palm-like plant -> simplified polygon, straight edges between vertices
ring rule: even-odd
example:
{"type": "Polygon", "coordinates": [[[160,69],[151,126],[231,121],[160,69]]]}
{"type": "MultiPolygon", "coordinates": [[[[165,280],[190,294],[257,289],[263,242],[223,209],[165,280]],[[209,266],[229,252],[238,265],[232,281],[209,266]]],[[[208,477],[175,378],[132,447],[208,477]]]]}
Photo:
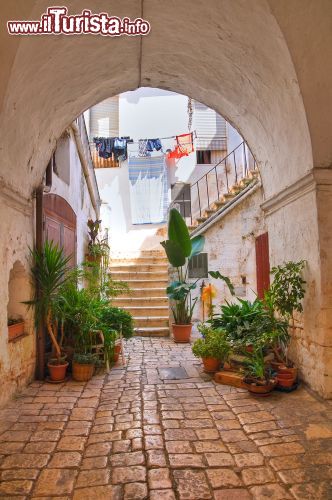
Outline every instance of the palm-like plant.
{"type": "Polygon", "coordinates": [[[164,248],[169,262],[176,270],[178,279],[170,284],[167,288],[167,294],[174,303],[172,310],[176,325],[186,325],[191,323],[192,315],[197,298],[191,302],[191,291],[195,288],[198,280],[194,283],[188,282],[188,261],[194,256],[200,253],[203,249],[205,240],[203,236],[197,236],[191,239],[187,226],[184,219],[176,209],[171,209],[169,214],[168,231],[168,240],[161,242],[161,244],[164,248]]]}
{"type": "Polygon", "coordinates": [[[72,275],[68,266],[71,257],[65,257],[62,249],[52,242],[46,241],[41,251],[36,249],[30,250],[32,262],[31,271],[31,277],[33,288],[33,296],[31,300],[24,303],[29,307],[33,307],[35,314],[35,323],[38,328],[42,324],[46,326],[47,331],[51,339],[57,361],[59,364],[61,356],[61,349],[63,338],[63,332],[59,335],[59,323],[61,323],[60,291],[63,286],[68,280],[72,279],[72,275]]]}

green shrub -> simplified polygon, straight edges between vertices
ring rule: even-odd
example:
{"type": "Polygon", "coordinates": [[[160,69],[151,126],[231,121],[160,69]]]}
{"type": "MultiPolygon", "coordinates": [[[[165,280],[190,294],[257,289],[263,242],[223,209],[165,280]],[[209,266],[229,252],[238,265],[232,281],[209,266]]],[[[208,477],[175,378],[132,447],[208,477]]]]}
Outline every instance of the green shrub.
{"type": "Polygon", "coordinates": [[[88,354],[75,353],[73,357],[73,361],[79,364],[94,364],[94,365],[98,363],[98,358],[96,354],[86,353],[88,354]]]}
{"type": "Polygon", "coordinates": [[[133,319],[130,313],[120,308],[107,305],[104,305],[101,309],[98,315],[99,316],[100,328],[104,333],[108,328],[108,330],[115,331],[119,333],[122,331],[122,336],[127,339],[131,338],[134,332],[133,323],[133,319]]]}
{"type": "Polygon", "coordinates": [[[203,358],[210,357],[225,361],[227,360],[231,351],[231,346],[227,339],[224,331],[211,328],[204,325],[199,327],[200,330],[203,336],[201,339],[197,339],[194,343],[192,347],[192,351],[194,356],[203,358]]]}

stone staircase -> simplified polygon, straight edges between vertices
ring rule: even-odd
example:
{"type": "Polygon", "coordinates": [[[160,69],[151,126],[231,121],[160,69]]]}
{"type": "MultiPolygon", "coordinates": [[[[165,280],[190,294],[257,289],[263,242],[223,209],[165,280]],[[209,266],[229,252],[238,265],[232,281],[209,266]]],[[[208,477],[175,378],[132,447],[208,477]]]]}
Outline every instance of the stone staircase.
{"type": "Polygon", "coordinates": [[[143,336],[164,337],[169,336],[169,310],[168,299],[166,293],[166,289],[168,282],[168,265],[167,260],[160,252],[154,251],[149,252],[145,251],[138,257],[111,259],[110,271],[113,280],[118,280],[125,281],[131,289],[128,294],[122,295],[112,300],[113,305],[124,309],[131,313],[134,319],[135,336],[143,336]]]}
{"type": "Polygon", "coordinates": [[[230,189],[229,193],[224,194],[217,200],[212,203],[208,208],[204,210],[201,217],[194,218],[192,225],[189,225],[189,231],[195,231],[199,227],[204,224],[211,219],[224,208],[229,205],[243,194],[249,190],[256,185],[259,179],[258,171],[251,171],[248,176],[242,179],[230,189]]]}

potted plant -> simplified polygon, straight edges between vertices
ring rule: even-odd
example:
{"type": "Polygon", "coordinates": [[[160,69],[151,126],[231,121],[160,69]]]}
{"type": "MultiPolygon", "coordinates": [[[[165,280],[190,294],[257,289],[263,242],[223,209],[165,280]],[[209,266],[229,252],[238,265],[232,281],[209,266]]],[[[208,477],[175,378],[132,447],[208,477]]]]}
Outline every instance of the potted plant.
{"type": "Polygon", "coordinates": [[[188,263],[191,258],[201,252],[204,246],[204,236],[197,236],[191,239],[184,219],[176,209],[171,209],[169,214],[168,229],[168,239],[160,243],[165,250],[169,262],[174,269],[178,280],[172,282],[167,288],[167,293],[173,304],[172,309],[174,320],[172,325],[173,335],[175,342],[189,342],[192,328],[192,317],[195,305],[198,298],[192,300],[191,295],[191,291],[196,288],[197,281],[193,283],[188,282],[188,263]]]}
{"type": "Polygon", "coordinates": [[[24,320],[20,317],[18,318],[8,318],[7,327],[8,325],[8,337],[9,341],[12,341],[21,336],[24,335],[24,330],[25,324],[24,320]]]}
{"type": "Polygon", "coordinates": [[[87,223],[89,231],[88,232],[90,239],[88,246],[88,253],[86,256],[86,260],[89,262],[95,262],[100,265],[102,258],[107,256],[109,252],[109,247],[107,243],[98,239],[98,235],[100,230],[101,220],[95,220],[89,219],[87,223]]]}
{"type": "Polygon", "coordinates": [[[77,381],[87,381],[91,379],[94,373],[95,366],[98,360],[96,354],[88,353],[75,353],[73,358],[72,367],[72,371],[73,379],[77,381]]]}
{"type": "MultiPolygon", "coordinates": [[[[305,290],[304,286],[306,282],[302,277],[302,272],[306,262],[303,260],[297,262],[289,261],[282,265],[276,266],[272,268],[271,273],[274,278],[269,290],[265,295],[265,302],[276,312],[278,316],[288,324],[291,323],[292,334],[294,335],[295,331],[295,321],[294,316],[295,312],[303,312],[302,300],[305,294],[305,290]]],[[[277,360],[282,364],[278,366],[278,372],[287,373],[291,374],[294,381],[297,376],[297,370],[288,359],[287,353],[287,349],[290,339],[289,335],[288,338],[280,343],[283,348],[284,356],[284,360],[275,349],[277,360]]]]}
{"type": "Polygon", "coordinates": [[[247,353],[245,363],[245,374],[243,381],[248,391],[257,395],[268,395],[275,387],[277,383],[276,379],[271,374],[271,370],[265,361],[264,356],[263,348],[256,348],[253,353],[247,353]]]}
{"type": "Polygon", "coordinates": [[[203,338],[197,339],[192,346],[192,351],[195,357],[201,357],[204,367],[204,371],[208,372],[216,372],[222,363],[226,362],[231,351],[230,343],[227,341],[225,333],[221,330],[215,329],[204,325],[200,325],[199,330],[203,336],[203,338]]]}
{"type": "Polygon", "coordinates": [[[64,335],[61,318],[60,291],[64,284],[73,279],[68,266],[71,257],[65,257],[62,249],[52,242],[45,241],[41,251],[36,249],[31,251],[32,262],[31,273],[34,294],[32,300],[24,302],[27,305],[34,308],[36,326],[45,325],[48,334],[51,340],[53,348],[52,356],[47,365],[50,373],[50,380],[58,382],[64,380],[68,363],[62,353],[62,346],[64,335]]]}

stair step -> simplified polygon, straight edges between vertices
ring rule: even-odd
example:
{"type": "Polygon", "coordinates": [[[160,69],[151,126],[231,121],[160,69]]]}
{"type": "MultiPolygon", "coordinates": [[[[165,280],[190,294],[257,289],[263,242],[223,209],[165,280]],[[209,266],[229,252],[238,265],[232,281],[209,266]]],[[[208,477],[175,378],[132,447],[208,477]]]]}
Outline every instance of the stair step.
{"type": "Polygon", "coordinates": [[[167,337],[170,335],[170,331],[168,327],[140,327],[138,328],[134,328],[134,336],[151,337],[149,336],[158,337],[167,337]]]}
{"type": "Polygon", "coordinates": [[[217,209],[209,209],[205,210],[205,213],[206,217],[209,217],[215,213],[216,213],[217,209]]]}
{"type": "Polygon", "coordinates": [[[144,271],[143,272],[135,270],[130,271],[111,271],[111,275],[114,280],[126,281],[131,280],[146,280],[153,279],[155,282],[157,279],[164,280],[168,280],[168,273],[165,271],[158,271],[154,272],[144,271]]]}
{"type": "Polygon", "coordinates": [[[199,224],[200,224],[206,221],[207,219],[207,217],[202,216],[204,217],[199,217],[196,219],[199,224]]]}
{"type": "Polygon", "coordinates": [[[133,317],[134,321],[134,326],[135,328],[148,327],[169,327],[169,316],[159,316],[139,317],[135,316],[133,317]]]}
{"type": "Polygon", "coordinates": [[[168,313],[168,306],[154,306],[150,305],[146,306],[134,306],[130,305],[132,306],[122,306],[122,310],[123,309],[129,312],[135,317],[141,317],[143,318],[150,317],[150,313],[154,316],[166,316],[168,313]]]}
{"type": "Polygon", "coordinates": [[[131,290],[136,288],[142,288],[149,289],[153,290],[162,288],[163,286],[165,290],[168,282],[168,279],[166,278],[162,280],[160,279],[156,280],[148,279],[127,279],[126,282],[131,290]]]}
{"type": "Polygon", "coordinates": [[[166,286],[162,287],[154,287],[148,288],[150,287],[143,288],[135,287],[137,288],[131,287],[130,290],[130,296],[126,294],[122,295],[119,296],[118,299],[125,298],[146,298],[151,297],[155,298],[159,297],[159,298],[163,299],[167,298],[166,293],[166,286]]]}
{"type": "Polygon", "coordinates": [[[138,306],[147,307],[149,308],[155,306],[163,307],[164,306],[168,307],[168,300],[167,296],[162,297],[158,296],[151,296],[151,290],[149,296],[143,297],[121,296],[112,300],[113,304],[118,307],[127,307],[134,308],[138,306]]]}
{"type": "Polygon", "coordinates": [[[143,263],[139,265],[135,264],[116,264],[112,263],[109,269],[111,274],[115,272],[144,272],[153,273],[157,272],[157,273],[161,272],[168,273],[168,267],[167,263],[159,264],[149,264],[143,263]]]}

